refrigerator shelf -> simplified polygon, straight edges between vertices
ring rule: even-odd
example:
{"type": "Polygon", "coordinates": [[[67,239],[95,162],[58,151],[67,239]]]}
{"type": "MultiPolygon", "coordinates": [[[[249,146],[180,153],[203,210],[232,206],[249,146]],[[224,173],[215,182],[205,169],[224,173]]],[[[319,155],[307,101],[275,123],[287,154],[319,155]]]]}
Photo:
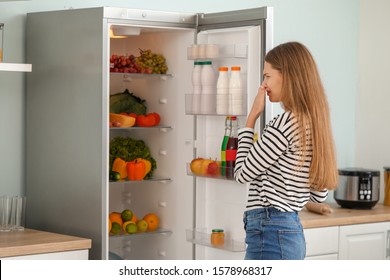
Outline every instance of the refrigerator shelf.
{"type": "Polygon", "coordinates": [[[115,131],[120,130],[120,131],[127,130],[136,130],[153,129],[159,129],[163,131],[164,132],[168,129],[172,129],[173,127],[169,125],[157,125],[159,126],[145,127],[134,126],[132,127],[111,127],[110,129],[111,131],[115,131]]]}
{"type": "Polygon", "coordinates": [[[110,239],[115,238],[113,239],[122,238],[139,238],[146,237],[152,235],[167,235],[172,234],[172,231],[167,229],[161,228],[158,229],[154,231],[149,231],[131,234],[127,234],[123,233],[116,235],[110,233],[109,236],[110,239]]]}
{"type": "Polygon", "coordinates": [[[172,78],[175,76],[172,74],[150,74],[136,73],[132,73],[114,72],[110,72],[110,75],[115,77],[116,76],[120,77],[125,81],[130,81],[135,78],[140,78],[144,79],[147,78],[151,78],[155,79],[157,78],[162,80],[166,80],[170,78],[172,78]]]}
{"type": "Polygon", "coordinates": [[[246,250],[246,246],[245,242],[230,238],[226,237],[223,245],[219,246],[212,245],[210,240],[211,234],[207,233],[205,229],[187,229],[186,232],[186,239],[187,241],[195,244],[209,247],[217,249],[229,251],[234,252],[243,252],[246,250]]]}
{"type": "Polygon", "coordinates": [[[161,177],[156,177],[158,178],[154,178],[142,180],[132,180],[124,179],[116,181],[109,181],[109,183],[114,185],[119,184],[126,184],[131,183],[129,184],[136,183],[144,183],[157,182],[164,183],[171,182],[172,180],[171,178],[161,177]]]}

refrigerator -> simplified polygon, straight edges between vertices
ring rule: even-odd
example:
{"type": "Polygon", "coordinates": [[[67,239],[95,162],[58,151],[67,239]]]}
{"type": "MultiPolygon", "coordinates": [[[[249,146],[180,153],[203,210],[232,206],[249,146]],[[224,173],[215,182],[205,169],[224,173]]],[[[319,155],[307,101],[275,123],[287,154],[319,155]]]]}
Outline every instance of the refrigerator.
{"type": "MultiPolygon", "coordinates": [[[[263,57],[273,44],[273,8],[265,7],[216,13],[185,13],[110,7],[91,8],[27,13],[27,62],[33,65],[34,71],[27,76],[26,95],[26,192],[27,198],[26,227],[93,239],[89,259],[140,259],[144,260],[183,259],[243,259],[245,248],[242,215],[245,209],[247,187],[231,180],[194,176],[187,170],[191,160],[198,157],[220,159],[220,149],[225,127],[225,115],[211,114],[195,114],[190,110],[192,89],[191,76],[194,60],[189,54],[193,45],[217,45],[219,54],[212,59],[215,72],[221,66],[240,65],[244,88],[244,113],[238,117],[241,126],[245,126],[245,118],[262,80],[263,57]],[[109,149],[111,139],[120,136],[144,140],[157,164],[152,178],[140,181],[109,181],[109,149]],[[126,89],[145,100],[148,112],[159,112],[161,123],[155,127],[109,128],[110,96],[126,89]],[[169,68],[166,74],[110,73],[110,58],[112,54],[137,55],[140,49],[150,49],[165,56],[169,68]],[[108,233],[108,213],[130,209],[140,218],[147,213],[156,213],[160,219],[160,227],[153,232],[113,235],[108,233]],[[209,237],[212,228],[223,228],[225,232],[225,246],[217,248],[210,246],[209,237]],[[113,34],[123,36],[114,39],[113,34]]],[[[260,134],[265,122],[272,118],[272,109],[269,102],[255,130],[260,134]]]]}

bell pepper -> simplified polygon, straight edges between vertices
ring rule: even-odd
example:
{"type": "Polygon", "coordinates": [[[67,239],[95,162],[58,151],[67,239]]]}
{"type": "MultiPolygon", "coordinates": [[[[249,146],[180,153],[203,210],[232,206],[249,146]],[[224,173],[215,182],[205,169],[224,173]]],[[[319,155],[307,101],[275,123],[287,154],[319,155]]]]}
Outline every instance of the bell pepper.
{"type": "Polygon", "coordinates": [[[127,176],[129,180],[143,180],[143,179],[145,176],[145,163],[136,159],[136,160],[128,162],[127,162],[126,166],[127,172],[127,176]]]}
{"type": "Polygon", "coordinates": [[[126,161],[120,158],[115,158],[115,159],[112,166],[112,171],[118,172],[120,175],[120,179],[123,179],[127,177],[126,162],[126,161]]]}
{"type": "Polygon", "coordinates": [[[142,158],[138,158],[135,160],[144,162],[145,166],[145,173],[144,177],[145,176],[151,171],[151,168],[152,166],[150,161],[142,158]]]}

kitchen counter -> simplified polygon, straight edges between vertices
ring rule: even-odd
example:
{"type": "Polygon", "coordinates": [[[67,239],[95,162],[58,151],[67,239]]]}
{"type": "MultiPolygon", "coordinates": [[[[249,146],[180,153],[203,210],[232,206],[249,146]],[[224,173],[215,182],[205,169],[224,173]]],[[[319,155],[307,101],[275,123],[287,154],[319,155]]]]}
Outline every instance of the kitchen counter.
{"type": "Polygon", "coordinates": [[[0,258],[9,257],[42,254],[47,254],[68,251],[87,250],[91,248],[92,241],[88,239],[66,235],[30,229],[26,229],[22,231],[0,232],[0,258]]]}
{"type": "Polygon", "coordinates": [[[301,211],[299,215],[301,219],[302,224],[305,229],[312,228],[335,226],[349,225],[367,223],[385,222],[390,221],[390,207],[382,204],[377,204],[371,209],[360,210],[356,209],[350,209],[342,208],[336,204],[330,204],[333,212],[329,214],[323,215],[315,213],[309,211],[305,208],[301,211]]]}

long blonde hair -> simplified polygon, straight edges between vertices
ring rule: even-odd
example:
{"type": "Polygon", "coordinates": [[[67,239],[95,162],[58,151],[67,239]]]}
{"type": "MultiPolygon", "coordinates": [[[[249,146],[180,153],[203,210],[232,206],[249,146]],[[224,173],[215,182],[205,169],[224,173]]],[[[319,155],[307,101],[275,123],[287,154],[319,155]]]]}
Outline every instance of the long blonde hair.
{"type": "Polygon", "coordinates": [[[329,107],[325,93],[316,64],[310,52],[303,44],[296,42],[289,42],[280,45],[268,52],[265,59],[271,66],[282,74],[282,92],[281,101],[286,111],[291,111],[297,118],[301,128],[300,135],[300,139],[303,146],[303,151],[306,151],[307,140],[312,144],[313,151],[311,164],[309,174],[309,181],[312,188],[318,190],[327,189],[332,190],[337,187],[338,179],[338,174],[335,151],[330,121],[329,107]],[[310,127],[309,139],[308,140],[305,127],[310,127]]]}

